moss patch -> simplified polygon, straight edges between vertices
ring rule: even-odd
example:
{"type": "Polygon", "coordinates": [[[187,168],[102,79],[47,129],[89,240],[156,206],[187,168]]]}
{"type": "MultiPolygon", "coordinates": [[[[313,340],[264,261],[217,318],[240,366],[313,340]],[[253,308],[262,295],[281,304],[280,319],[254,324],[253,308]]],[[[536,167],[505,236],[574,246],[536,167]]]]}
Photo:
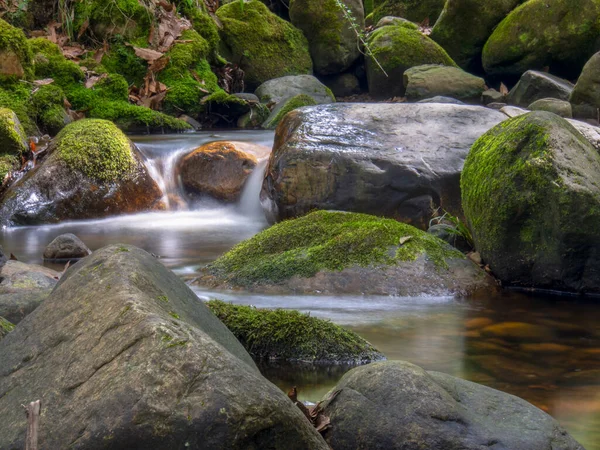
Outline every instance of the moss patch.
{"type": "Polygon", "coordinates": [[[338,271],[356,265],[363,267],[392,265],[399,261],[413,261],[423,254],[439,267],[447,267],[446,258],[465,258],[462,254],[437,238],[406,224],[365,214],[322,211],[317,211],[301,218],[282,222],[239,244],[208,267],[209,271],[238,285],[264,284],[281,282],[294,276],[311,277],[323,270],[338,271]],[[408,237],[407,241],[400,246],[400,239],[408,237]]]}
{"type": "Polygon", "coordinates": [[[366,341],[356,334],[326,320],[315,318],[297,311],[280,309],[274,310],[260,309],[249,306],[240,306],[213,299],[206,304],[211,310],[237,338],[251,355],[256,359],[281,360],[311,362],[367,362],[383,359],[382,355],[366,341]]]}
{"type": "Polygon", "coordinates": [[[51,85],[42,86],[32,94],[32,103],[36,117],[36,121],[43,132],[55,136],[65,125],[66,114],[64,108],[65,95],[63,91],[59,86],[51,85]]]}
{"type": "Polygon", "coordinates": [[[301,107],[317,105],[317,103],[311,96],[304,94],[300,94],[281,102],[281,106],[277,105],[277,106],[269,117],[264,123],[263,127],[269,129],[274,129],[285,116],[287,114],[292,111],[301,107]]]}
{"type": "Polygon", "coordinates": [[[24,131],[16,115],[12,110],[5,108],[0,108],[0,154],[8,154],[18,156],[27,151],[26,138],[24,131]]]}
{"type": "Polygon", "coordinates": [[[135,166],[135,161],[132,154],[129,140],[113,123],[103,120],[86,119],[72,123],[64,129],[56,138],[59,157],[71,168],[79,171],[91,178],[106,182],[114,181],[132,174],[135,166]]]}
{"type": "Polygon", "coordinates": [[[111,45],[108,53],[104,55],[101,62],[104,69],[109,72],[113,73],[117,73],[125,77],[129,84],[141,85],[148,69],[147,63],[136,55],[133,48],[127,46],[120,40],[111,45]]]}
{"type": "Polygon", "coordinates": [[[389,16],[401,17],[414,22],[420,23],[429,18],[429,23],[433,25],[436,21],[444,7],[446,0],[373,0],[373,10],[368,24],[376,24],[382,17],[389,16]]]}
{"type": "Polygon", "coordinates": [[[13,54],[16,58],[15,64],[9,64],[14,69],[11,73],[7,73],[8,76],[13,76],[19,78],[31,78],[33,74],[33,55],[28,42],[22,30],[12,26],[0,18],[0,53],[4,60],[0,66],[8,69],[9,65],[7,61],[10,54],[13,54]]]}
{"type": "Polygon", "coordinates": [[[0,340],[4,337],[16,327],[12,324],[12,323],[1,317],[0,318],[0,340]]]}
{"type": "Polygon", "coordinates": [[[0,88],[0,107],[8,108],[14,111],[22,125],[26,135],[32,135],[37,133],[37,129],[33,119],[35,116],[35,112],[32,107],[31,100],[31,88],[28,84],[16,82],[5,81],[0,88]]]}
{"type": "Polygon", "coordinates": [[[147,38],[154,17],[144,3],[137,0],[87,0],[74,3],[74,30],[78,32],[83,29],[84,24],[88,24],[86,33],[91,37],[101,40],[115,36],[124,36],[130,39],[143,36],[147,38]]]}

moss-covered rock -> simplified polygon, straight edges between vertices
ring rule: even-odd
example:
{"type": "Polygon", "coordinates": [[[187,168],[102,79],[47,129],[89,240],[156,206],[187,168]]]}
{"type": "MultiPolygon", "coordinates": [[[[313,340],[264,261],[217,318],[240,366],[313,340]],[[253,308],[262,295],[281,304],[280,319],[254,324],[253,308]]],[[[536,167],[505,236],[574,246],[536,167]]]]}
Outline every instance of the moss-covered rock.
{"type": "Polygon", "coordinates": [[[477,250],[499,278],[508,284],[584,292],[589,291],[600,292],[600,232],[597,225],[600,219],[600,156],[595,148],[568,122],[549,112],[534,112],[507,120],[483,135],[473,146],[464,166],[461,183],[464,211],[472,230],[477,250]]]}
{"type": "Polygon", "coordinates": [[[0,108],[0,153],[9,154],[19,156],[27,151],[28,151],[27,139],[23,129],[17,116],[12,110],[5,108],[0,108]]]}
{"type": "Polygon", "coordinates": [[[53,136],[57,134],[63,127],[72,121],[67,114],[64,107],[66,98],[63,90],[59,87],[51,84],[42,86],[33,93],[32,98],[32,103],[36,116],[36,121],[42,132],[46,133],[53,136]]]}
{"type": "Polygon", "coordinates": [[[19,119],[26,135],[34,135],[39,132],[34,121],[35,117],[35,112],[32,106],[31,99],[32,87],[28,84],[15,81],[5,80],[0,87],[0,108],[7,108],[13,110],[19,119]]]}
{"type": "Polygon", "coordinates": [[[392,16],[401,17],[414,22],[421,23],[428,19],[431,24],[435,23],[444,7],[445,0],[373,0],[373,4],[374,8],[368,19],[368,24],[376,24],[382,18],[386,16],[392,16]]]}
{"type": "Polygon", "coordinates": [[[0,318],[0,341],[10,332],[14,329],[14,325],[8,321],[1,317],[0,318]]]}
{"type": "Polygon", "coordinates": [[[537,100],[528,106],[527,110],[534,111],[545,111],[553,113],[561,117],[566,118],[571,118],[573,117],[571,104],[568,101],[551,98],[546,98],[537,100]]]}
{"type": "Polygon", "coordinates": [[[440,240],[407,224],[363,214],[338,212],[318,211],[300,218],[279,223],[238,245],[207,268],[209,275],[203,280],[210,283],[212,275],[218,284],[277,292],[289,289],[297,292],[346,293],[395,293],[399,295],[416,295],[428,292],[467,292],[487,285],[487,278],[459,252],[440,240]]]}
{"type": "Polygon", "coordinates": [[[470,74],[456,67],[443,66],[439,65],[425,65],[412,67],[404,72],[404,84],[406,88],[405,95],[409,101],[416,101],[431,98],[437,96],[444,96],[471,103],[480,103],[482,94],[486,87],[485,82],[483,79],[470,74]]]}
{"type": "Polygon", "coordinates": [[[401,26],[383,26],[375,31],[367,38],[374,57],[366,57],[366,67],[370,94],[377,98],[387,98],[395,96],[403,96],[405,92],[404,78],[404,72],[411,67],[427,64],[436,64],[450,66],[457,66],[442,48],[432,40],[418,31],[401,26]],[[380,69],[379,64],[383,67],[387,75],[380,69]]]}
{"type": "Polygon", "coordinates": [[[312,63],[308,47],[308,42],[300,30],[272,13],[264,4],[256,0],[252,0],[241,7],[239,1],[220,7],[216,14],[223,24],[221,36],[226,48],[228,58],[239,65],[245,72],[245,81],[250,88],[256,88],[262,83],[268,80],[288,75],[308,74],[312,73],[312,63]]]}
{"type": "Polygon", "coordinates": [[[34,38],[29,41],[34,55],[35,63],[35,77],[44,79],[47,78],[52,78],[55,84],[67,92],[74,87],[82,83],[85,77],[81,68],[74,62],[66,59],[57,45],[44,38],[34,38]]]}
{"type": "Polygon", "coordinates": [[[254,359],[318,363],[354,363],[363,364],[378,360],[385,359],[374,347],[355,333],[345,329],[331,322],[292,310],[275,309],[277,310],[260,309],[250,306],[235,305],[217,300],[211,300],[206,305],[237,338],[254,359]]]}
{"type": "Polygon", "coordinates": [[[311,95],[304,94],[300,94],[292,97],[289,97],[280,101],[271,112],[263,124],[263,128],[268,129],[275,129],[286,114],[296,109],[306,106],[316,105],[317,103],[311,95]]]}
{"type": "Polygon", "coordinates": [[[600,32],[600,0],[529,0],[511,12],[498,26],[488,40],[483,50],[483,65],[487,75],[517,78],[527,70],[548,67],[551,73],[571,78],[577,77],[586,62],[598,49],[598,36],[600,32]]]}
{"type": "Polygon", "coordinates": [[[30,78],[33,74],[33,54],[24,33],[21,29],[12,26],[0,18],[0,77],[30,78]]]}
{"type": "Polygon", "coordinates": [[[108,2],[101,0],[88,0],[74,3],[73,29],[78,32],[85,32],[90,38],[102,41],[115,36],[123,36],[130,40],[139,37],[148,38],[150,30],[154,17],[151,11],[144,3],[137,0],[115,0],[108,2]]]}
{"type": "MultiPolygon", "coordinates": [[[[291,0],[289,13],[292,24],[301,29],[308,40],[315,72],[324,75],[328,75],[340,73],[349,68],[361,55],[356,34],[350,25],[343,10],[338,6],[336,0],[291,0]]],[[[344,0],[344,4],[348,9],[355,22],[356,27],[361,30],[364,28],[364,11],[362,0],[344,0]]]]}
{"type": "Polygon", "coordinates": [[[525,0],[448,0],[430,35],[432,39],[442,46],[458,65],[465,70],[479,73],[483,70],[481,58],[483,47],[497,25],[517,6],[525,0]]]}
{"type": "Polygon", "coordinates": [[[101,62],[106,71],[113,73],[117,73],[125,77],[128,83],[141,86],[145,75],[147,74],[148,67],[147,63],[136,55],[132,47],[126,45],[120,40],[111,44],[109,50],[102,58],[101,62]]]}
{"type": "Polygon", "coordinates": [[[230,122],[236,123],[237,119],[250,111],[251,107],[247,101],[237,96],[229,94],[221,89],[203,99],[203,103],[206,107],[206,113],[216,116],[218,122],[224,118],[225,118],[230,122]]]}
{"type": "Polygon", "coordinates": [[[570,97],[570,101],[573,105],[574,111],[577,117],[593,118],[598,119],[598,115],[597,111],[600,106],[600,51],[592,56],[588,62],[586,63],[570,97]],[[590,112],[585,115],[586,110],[590,112]],[[579,113],[581,110],[584,114],[579,113]]]}

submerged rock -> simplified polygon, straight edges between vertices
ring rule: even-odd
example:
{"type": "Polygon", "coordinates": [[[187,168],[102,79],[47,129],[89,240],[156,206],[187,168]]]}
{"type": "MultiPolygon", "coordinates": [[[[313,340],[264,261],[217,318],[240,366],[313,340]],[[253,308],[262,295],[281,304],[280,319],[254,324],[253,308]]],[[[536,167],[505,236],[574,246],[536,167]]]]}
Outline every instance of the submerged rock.
{"type": "Polygon", "coordinates": [[[509,120],[489,131],[474,144],[466,161],[461,180],[463,207],[472,231],[476,247],[484,261],[489,264],[495,275],[507,284],[579,292],[600,292],[600,231],[597,225],[600,220],[600,154],[569,122],[549,112],[532,112],[509,120]]]}
{"type": "Polygon", "coordinates": [[[262,377],[249,355],[235,338],[182,281],[148,253],[134,247],[114,245],[98,251],[70,268],[50,297],[0,344],[0,393],[0,448],[23,448],[27,424],[20,405],[28,400],[40,399],[47,418],[38,433],[41,448],[63,448],[65,443],[73,443],[82,448],[151,448],[155,449],[192,448],[237,449],[257,448],[326,449],[326,444],[298,409],[279,389],[262,377]]]}
{"type": "Polygon", "coordinates": [[[419,367],[406,362],[396,361],[372,364],[354,369],[347,373],[328,395],[323,405],[325,414],[330,417],[332,425],[324,434],[330,447],[338,450],[382,448],[399,450],[418,448],[456,450],[477,450],[490,447],[512,449],[542,450],[550,448],[558,450],[585,450],[552,417],[520,398],[471,382],[438,372],[427,372],[419,367]]]}
{"type": "Polygon", "coordinates": [[[539,99],[551,98],[568,101],[575,86],[568,81],[544,72],[529,70],[522,75],[518,82],[508,94],[507,98],[508,104],[525,107],[539,99]]]}
{"type": "Polygon", "coordinates": [[[163,208],[161,190],[149,174],[135,145],[111,122],[94,119],[88,119],[72,123],[64,128],[50,145],[49,155],[44,161],[9,188],[0,201],[0,223],[7,225],[30,225],[57,222],[70,219],[98,218],[116,214],[153,210],[163,208]]]}
{"type": "Polygon", "coordinates": [[[252,306],[235,305],[217,300],[212,300],[206,304],[211,310],[229,329],[256,360],[338,364],[364,364],[386,358],[370,344],[355,333],[331,322],[292,310],[275,309],[277,310],[259,309],[252,306]]]}
{"type": "Polygon", "coordinates": [[[70,260],[83,258],[91,254],[91,250],[86,246],[84,242],[75,235],[71,233],[67,233],[57,237],[45,248],[43,256],[44,260],[70,260]]]}
{"type": "Polygon", "coordinates": [[[261,195],[261,199],[272,220],[281,220],[302,215],[316,209],[332,209],[360,212],[396,218],[426,230],[433,210],[440,206],[456,216],[461,216],[459,181],[463,163],[473,142],[486,131],[506,118],[502,113],[481,107],[443,104],[336,104],[304,108],[288,114],[278,128],[261,195]]]}
{"type": "Polygon", "coordinates": [[[201,283],[221,287],[240,287],[260,292],[278,293],[361,294],[410,296],[429,295],[469,294],[482,289],[493,289],[495,283],[488,275],[457,250],[435,237],[408,225],[389,219],[383,219],[363,214],[338,212],[318,211],[297,219],[282,222],[239,244],[208,267],[201,283]]]}

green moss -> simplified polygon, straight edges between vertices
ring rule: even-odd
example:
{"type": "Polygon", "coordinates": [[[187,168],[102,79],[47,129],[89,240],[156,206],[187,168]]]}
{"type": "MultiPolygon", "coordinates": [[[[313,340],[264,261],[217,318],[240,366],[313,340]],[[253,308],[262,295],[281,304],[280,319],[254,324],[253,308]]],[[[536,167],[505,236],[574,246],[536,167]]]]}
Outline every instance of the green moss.
{"type": "Polygon", "coordinates": [[[24,131],[15,113],[10,109],[4,108],[0,108],[0,155],[11,155],[18,156],[24,153],[28,150],[24,131]]]}
{"type": "Polygon", "coordinates": [[[104,100],[124,101],[128,101],[129,95],[129,85],[127,81],[123,76],[113,73],[102,79],[93,88],[97,93],[97,97],[104,100]]]}
{"type": "Polygon", "coordinates": [[[20,166],[19,159],[13,155],[0,154],[0,184],[4,180],[5,176],[10,172],[14,170],[18,170],[20,166]]]}
{"type": "Polygon", "coordinates": [[[220,90],[205,98],[203,101],[207,106],[207,112],[210,113],[217,114],[220,116],[236,119],[250,111],[250,105],[244,100],[236,96],[228,94],[224,91],[220,90]]]}
{"type": "Polygon", "coordinates": [[[56,135],[65,125],[65,118],[66,114],[64,108],[65,95],[63,91],[59,86],[51,85],[42,86],[32,94],[32,104],[36,116],[36,120],[42,131],[51,135],[56,135]]]}
{"type": "Polygon", "coordinates": [[[348,26],[347,20],[337,5],[335,0],[322,0],[317,2],[311,1],[295,2],[290,7],[290,14],[293,21],[303,32],[307,38],[314,55],[314,50],[323,52],[323,47],[332,48],[339,50],[342,43],[342,33],[348,26]]]}
{"type": "Polygon", "coordinates": [[[12,109],[17,115],[26,134],[31,135],[36,134],[37,130],[36,126],[33,120],[35,116],[31,102],[31,86],[25,83],[13,82],[5,80],[0,88],[0,107],[12,109]]]}
{"type": "Polygon", "coordinates": [[[214,58],[216,58],[220,41],[217,25],[210,15],[204,10],[204,5],[202,4],[200,8],[196,7],[191,8],[191,12],[189,9],[185,10],[187,17],[191,20],[195,30],[205,39],[209,46],[209,54],[214,58]]]}
{"type": "Polygon", "coordinates": [[[22,30],[12,26],[0,18],[0,52],[5,52],[6,54],[13,53],[17,58],[23,70],[23,77],[27,79],[31,78],[33,74],[33,55],[29,44],[22,30]]]}
{"type": "Polygon", "coordinates": [[[74,31],[79,32],[87,25],[86,34],[93,38],[101,40],[107,39],[117,35],[132,39],[139,37],[148,37],[150,28],[154,21],[154,16],[144,3],[137,0],[113,0],[109,1],[101,0],[87,0],[74,3],[74,31]]]}
{"type": "Polygon", "coordinates": [[[317,103],[311,96],[304,94],[300,94],[283,101],[281,107],[278,105],[271,116],[264,124],[264,128],[273,129],[278,125],[285,115],[292,111],[301,107],[316,105],[317,103]]]}
{"type": "Polygon", "coordinates": [[[356,265],[363,267],[382,265],[391,265],[398,261],[411,261],[424,254],[440,268],[446,267],[446,258],[464,258],[462,254],[442,241],[409,225],[389,219],[384,219],[364,214],[318,211],[298,219],[281,222],[238,245],[209,266],[209,270],[218,276],[227,278],[237,285],[245,285],[281,282],[294,276],[311,277],[322,270],[337,271],[356,265]],[[399,244],[400,238],[411,237],[404,245],[399,244]]]}
{"type": "Polygon", "coordinates": [[[364,0],[363,5],[364,3],[364,9],[365,17],[372,13],[374,7],[373,2],[373,0],[364,0]]]}
{"type": "Polygon", "coordinates": [[[302,32],[287,22],[270,12],[264,4],[255,0],[244,4],[243,11],[238,1],[223,6],[216,12],[223,25],[221,36],[233,62],[237,63],[245,72],[246,76],[245,80],[249,87],[254,88],[268,80],[288,75],[308,74],[312,73],[312,63],[308,49],[308,43],[302,32]]]}
{"type": "Polygon", "coordinates": [[[134,51],[131,47],[125,46],[123,42],[115,42],[110,47],[109,52],[104,55],[102,59],[102,65],[105,70],[111,73],[117,73],[125,77],[129,84],[135,84],[141,86],[144,78],[147,73],[148,69],[147,63],[136,55],[134,51]]]}
{"type": "Polygon", "coordinates": [[[55,84],[65,90],[74,84],[81,83],[84,79],[84,75],[80,67],[75,63],[65,58],[57,45],[43,38],[36,38],[29,41],[35,57],[35,74],[36,78],[52,78],[55,84]]]}
{"type": "Polygon", "coordinates": [[[421,23],[428,18],[430,24],[434,24],[442,11],[447,0],[373,0],[373,9],[369,24],[376,24],[382,17],[389,16],[401,17],[414,22],[421,23]]]}
{"type": "Polygon", "coordinates": [[[0,340],[4,337],[15,328],[15,326],[4,318],[0,317],[0,340]]]}
{"type": "Polygon", "coordinates": [[[131,151],[129,139],[112,123],[104,120],[85,119],[73,123],[64,128],[56,138],[56,150],[60,158],[72,169],[80,171],[89,177],[104,182],[116,181],[133,173],[135,162],[131,151]]]}
{"type": "Polygon", "coordinates": [[[249,306],[239,306],[212,299],[207,305],[211,310],[227,327],[254,358],[259,359],[313,362],[325,361],[330,362],[366,362],[382,359],[382,355],[366,341],[356,334],[326,320],[319,319],[296,311],[278,309],[274,310],[259,309],[249,306]]]}

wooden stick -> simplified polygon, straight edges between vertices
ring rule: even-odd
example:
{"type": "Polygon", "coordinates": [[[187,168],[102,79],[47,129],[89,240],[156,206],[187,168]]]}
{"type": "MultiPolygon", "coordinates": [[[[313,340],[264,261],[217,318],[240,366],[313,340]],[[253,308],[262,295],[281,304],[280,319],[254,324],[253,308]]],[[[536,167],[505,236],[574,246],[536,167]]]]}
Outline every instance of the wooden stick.
{"type": "Polygon", "coordinates": [[[24,406],[28,420],[28,424],[25,450],[38,450],[38,442],[39,420],[41,412],[41,400],[34,401],[36,402],[31,402],[28,406],[24,406]]]}

